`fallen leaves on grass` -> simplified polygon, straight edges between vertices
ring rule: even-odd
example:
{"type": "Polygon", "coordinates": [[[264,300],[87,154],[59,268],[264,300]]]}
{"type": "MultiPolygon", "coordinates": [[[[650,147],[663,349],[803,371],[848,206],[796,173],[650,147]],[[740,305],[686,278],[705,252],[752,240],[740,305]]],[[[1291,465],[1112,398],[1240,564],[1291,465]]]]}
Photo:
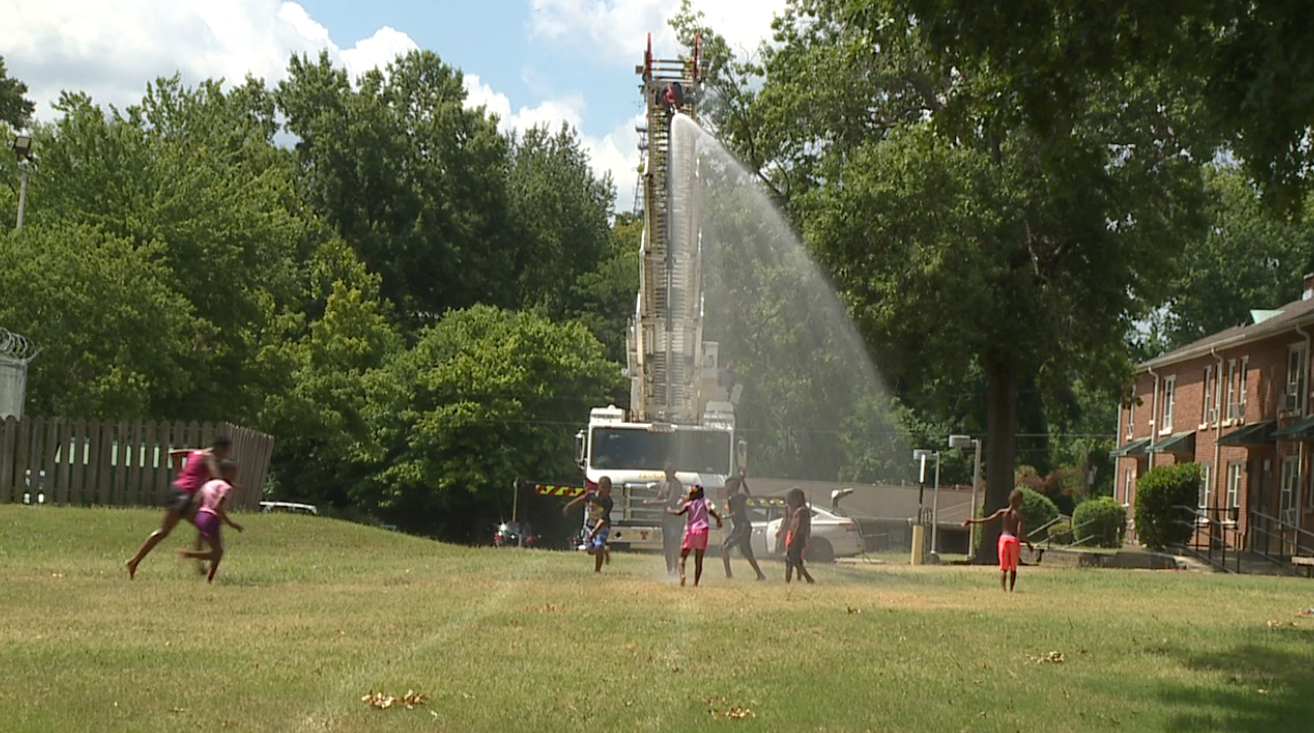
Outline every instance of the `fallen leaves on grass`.
{"type": "Polygon", "coordinates": [[[709,713],[714,717],[725,718],[735,720],[742,720],[756,717],[755,713],[749,708],[737,705],[732,705],[724,698],[706,698],[705,702],[709,707],[709,713]]]}
{"type": "Polygon", "coordinates": [[[412,709],[417,706],[424,705],[430,698],[429,694],[417,693],[411,689],[405,695],[398,697],[381,692],[371,692],[360,699],[364,702],[379,709],[388,709],[398,705],[403,705],[408,709],[412,709]]]}
{"type": "Polygon", "coordinates": [[[1061,663],[1065,662],[1065,657],[1063,653],[1059,651],[1052,651],[1048,653],[1037,657],[1028,656],[1028,659],[1033,662],[1038,664],[1045,663],[1061,663]]]}
{"type": "Polygon", "coordinates": [[[1298,625],[1294,621],[1286,622],[1278,620],[1268,620],[1267,625],[1271,628],[1286,626],[1294,626],[1298,625]]]}

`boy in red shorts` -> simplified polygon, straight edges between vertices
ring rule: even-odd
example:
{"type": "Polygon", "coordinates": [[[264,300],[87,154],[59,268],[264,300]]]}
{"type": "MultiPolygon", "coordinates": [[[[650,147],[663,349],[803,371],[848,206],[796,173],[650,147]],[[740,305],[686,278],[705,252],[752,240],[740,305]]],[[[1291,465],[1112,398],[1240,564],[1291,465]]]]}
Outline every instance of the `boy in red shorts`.
{"type": "Polygon", "coordinates": [[[1002,518],[1003,526],[997,548],[1001,572],[1001,590],[1012,591],[1016,581],[1018,564],[1020,559],[1020,546],[1023,541],[1031,551],[1035,549],[1025,535],[1024,524],[1022,512],[1023,496],[1021,491],[1016,489],[1009,495],[1009,507],[1000,509],[986,518],[964,520],[963,526],[974,524],[985,524],[1002,518]]]}

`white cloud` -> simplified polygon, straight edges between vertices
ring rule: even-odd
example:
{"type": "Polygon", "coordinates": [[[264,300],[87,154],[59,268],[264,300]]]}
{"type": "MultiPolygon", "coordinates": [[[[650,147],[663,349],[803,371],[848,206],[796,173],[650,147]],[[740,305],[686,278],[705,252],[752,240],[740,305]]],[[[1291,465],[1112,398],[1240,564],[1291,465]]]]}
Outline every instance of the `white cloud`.
{"type": "MultiPolygon", "coordinates": [[[[652,33],[654,54],[662,58],[672,57],[680,51],[669,22],[680,10],[680,0],[532,0],[532,14],[529,27],[532,37],[549,39],[569,47],[596,49],[607,61],[641,60],[648,32],[652,33]]],[[[761,40],[769,37],[772,18],[785,8],[785,0],[703,0],[694,4],[694,8],[703,12],[710,27],[725,38],[734,50],[743,54],[755,50],[761,40]]]]}
{"type": "Polygon", "coordinates": [[[554,130],[564,122],[577,129],[582,126],[586,103],[582,95],[577,93],[547,99],[532,107],[523,106],[513,111],[510,99],[503,93],[495,91],[476,74],[466,74],[463,78],[467,94],[466,107],[471,108],[482,106],[498,117],[498,128],[504,132],[524,129],[538,125],[544,125],[554,130]]]}
{"type": "Polygon", "coordinates": [[[616,211],[631,211],[634,202],[638,175],[637,170],[640,160],[640,154],[637,148],[638,134],[635,128],[645,122],[643,113],[639,113],[601,138],[583,136],[582,142],[589,154],[594,170],[600,175],[610,172],[617,194],[614,207],[616,211]]]}
{"type": "Polygon", "coordinates": [[[355,77],[369,68],[385,64],[398,54],[418,47],[406,34],[386,26],[348,49],[336,45],[323,25],[312,19],[300,4],[278,0],[173,0],[118,0],[112,4],[94,0],[48,0],[44,2],[19,2],[6,10],[5,22],[0,25],[0,43],[10,75],[29,84],[29,96],[38,103],[37,118],[53,119],[52,105],[62,89],[88,92],[98,103],[123,107],[140,101],[147,81],[179,73],[187,84],[219,77],[236,84],[249,74],[272,82],[284,78],[291,53],[316,54],[324,48],[355,77]]]}

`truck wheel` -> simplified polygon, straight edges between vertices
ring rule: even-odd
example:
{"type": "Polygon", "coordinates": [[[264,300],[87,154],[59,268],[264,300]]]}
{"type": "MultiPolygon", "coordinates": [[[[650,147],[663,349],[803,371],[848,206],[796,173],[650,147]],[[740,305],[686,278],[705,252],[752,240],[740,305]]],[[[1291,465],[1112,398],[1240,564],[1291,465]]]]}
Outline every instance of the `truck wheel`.
{"type": "Polygon", "coordinates": [[[832,546],[826,539],[813,540],[808,546],[806,559],[810,562],[819,563],[831,563],[835,561],[835,554],[832,546]]]}

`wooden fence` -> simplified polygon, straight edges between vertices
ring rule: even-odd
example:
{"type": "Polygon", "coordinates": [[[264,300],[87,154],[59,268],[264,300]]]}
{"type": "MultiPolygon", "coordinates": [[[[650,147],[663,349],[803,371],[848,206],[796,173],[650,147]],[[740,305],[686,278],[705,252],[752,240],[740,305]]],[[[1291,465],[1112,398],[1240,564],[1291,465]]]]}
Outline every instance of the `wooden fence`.
{"type": "Polygon", "coordinates": [[[176,471],[169,458],[169,450],[209,445],[215,436],[226,435],[232,440],[231,458],[238,462],[240,492],[235,492],[231,500],[237,508],[255,509],[261,500],[273,446],[272,436],[228,423],[126,421],[28,417],[17,419],[10,417],[0,421],[0,503],[39,503],[65,505],[156,506],[162,504],[176,471]]]}

